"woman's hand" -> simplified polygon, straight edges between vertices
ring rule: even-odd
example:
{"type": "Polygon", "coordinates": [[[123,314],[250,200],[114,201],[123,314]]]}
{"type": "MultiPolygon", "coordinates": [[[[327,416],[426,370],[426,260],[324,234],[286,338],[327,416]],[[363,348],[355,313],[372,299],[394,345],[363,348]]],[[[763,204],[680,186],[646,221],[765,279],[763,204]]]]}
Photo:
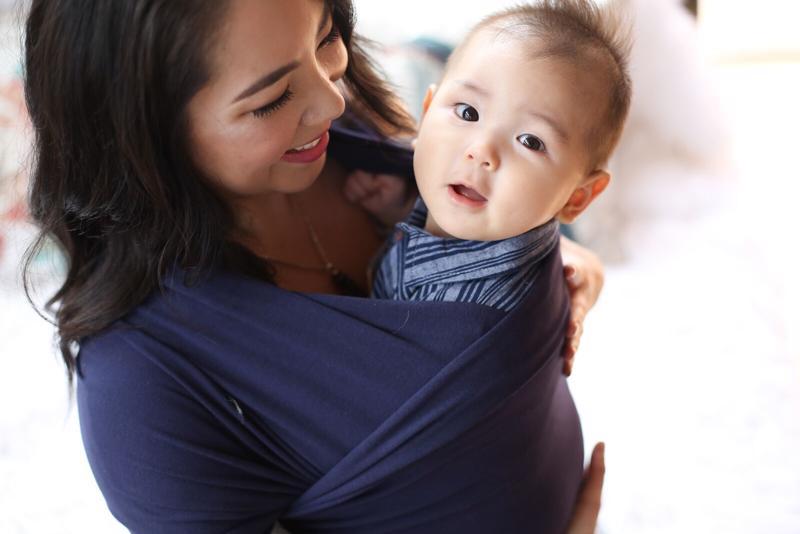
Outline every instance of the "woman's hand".
{"type": "Polygon", "coordinates": [[[572,519],[566,532],[568,534],[594,534],[601,503],[601,496],[605,473],[604,452],[604,442],[595,445],[588,468],[585,471],[580,493],[577,500],[572,519]]]}
{"type": "Polygon", "coordinates": [[[562,236],[561,241],[561,249],[565,276],[571,295],[571,315],[569,324],[566,334],[566,341],[563,355],[565,359],[563,372],[568,376],[571,374],[575,355],[577,351],[583,331],[583,322],[587,313],[596,302],[604,283],[604,274],[602,262],[593,252],[562,236]]]}

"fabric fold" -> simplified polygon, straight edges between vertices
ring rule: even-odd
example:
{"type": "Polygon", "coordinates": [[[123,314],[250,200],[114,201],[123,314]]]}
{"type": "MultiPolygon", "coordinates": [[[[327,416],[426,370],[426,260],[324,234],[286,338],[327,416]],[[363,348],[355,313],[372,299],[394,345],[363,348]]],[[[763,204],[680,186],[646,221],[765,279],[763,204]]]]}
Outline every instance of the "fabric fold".
{"type": "Polygon", "coordinates": [[[570,516],[582,472],[583,449],[579,422],[561,370],[560,351],[568,313],[558,254],[552,254],[543,270],[547,283],[539,284],[523,303],[457,355],[390,416],[292,504],[285,516],[287,525],[295,525],[304,532],[375,532],[406,528],[426,532],[443,517],[451,516],[450,523],[442,523],[439,528],[481,523],[491,532],[561,532],[570,516]],[[487,521],[492,513],[473,518],[463,505],[471,502],[471,506],[487,506],[503,511],[487,521]],[[412,501],[425,489],[439,488],[407,510],[397,505],[398,501],[412,501]],[[418,505],[423,502],[438,503],[438,509],[418,505]],[[494,494],[495,503],[486,502],[485,495],[494,494]],[[483,497],[472,502],[470,492],[483,497]],[[482,469],[473,469],[474,462],[482,462],[482,469]]]}
{"type": "Polygon", "coordinates": [[[165,289],[108,332],[82,348],[79,392],[84,440],[97,477],[114,512],[134,531],[159,531],[154,526],[169,523],[175,531],[242,531],[277,519],[293,533],[463,532],[561,533],[569,519],[581,479],[583,455],[580,422],[561,370],[561,352],[569,311],[560,255],[556,248],[543,260],[538,282],[518,307],[508,313],[475,303],[390,301],[289,292],[268,284],[220,272],[195,285],[185,285],[180,272],[166,282],[165,289]],[[130,434],[118,414],[135,419],[140,415],[125,406],[142,406],[136,434],[130,434]],[[113,449],[113,467],[104,460],[113,449]],[[169,510],[169,518],[158,517],[159,510],[169,510]]]}

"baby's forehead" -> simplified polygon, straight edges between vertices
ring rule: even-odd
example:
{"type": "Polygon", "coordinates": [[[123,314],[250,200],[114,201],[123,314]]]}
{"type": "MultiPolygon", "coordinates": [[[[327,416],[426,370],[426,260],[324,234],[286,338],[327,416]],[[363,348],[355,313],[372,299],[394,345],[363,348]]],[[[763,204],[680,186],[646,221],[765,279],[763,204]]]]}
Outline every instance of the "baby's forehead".
{"type": "MultiPolygon", "coordinates": [[[[511,76],[519,79],[518,89],[524,93],[527,89],[523,82],[525,78],[545,79],[550,84],[572,88],[594,86],[591,92],[596,98],[598,89],[603,88],[603,97],[610,97],[611,81],[603,57],[590,51],[579,52],[554,46],[541,37],[533,35],[520,36],[492,28],[484,28],[472,35],[454,52],[439,85],[471,75],[490,84],[497,81],[498,71],[501,78],[511,76]],[[503,71],[493,68],[499,65],[505,66],[503,71]]],[[[581,89],[575,97],[580,99],[587,92],[581,89]]]]}
{"type": "Polygon", "coordinates": [[[473,64],[477,56],[485,59],[493,55],[508,60],[515,60],[515,68],[524,69],[535,72],[547,63],[557,63],[571,67],[576,76],[602,77],[609,74],[611,66],[606,54],[594,47],[546,38],[543,36],[529,31],[523,32],[514,31],[513,28],[488,26],[477,30],[470,34],[454,51],[445,70],[445,76],[456,67],[473,64]]]}
{"type": "Polygon", "coordinates": [[[526,111],[543,112],[561,125],[559,129],[567,134],[559,137],[570,139],[563,148],[583,152],[591,142],[594,131],[603,126],[607,107],[612,97],[611,78],[604,74],[602,58],[590,53],[576,54],[572,50],[555,48],[543,38],[532,35],[521,36],[486,28],[477,32],[458,49],[440,84],[457,91],[463,88],[472,89],[478,85],[486,95],[495,95],[504,106],[516,106],[520,117],[526,117],[526,111]]]}

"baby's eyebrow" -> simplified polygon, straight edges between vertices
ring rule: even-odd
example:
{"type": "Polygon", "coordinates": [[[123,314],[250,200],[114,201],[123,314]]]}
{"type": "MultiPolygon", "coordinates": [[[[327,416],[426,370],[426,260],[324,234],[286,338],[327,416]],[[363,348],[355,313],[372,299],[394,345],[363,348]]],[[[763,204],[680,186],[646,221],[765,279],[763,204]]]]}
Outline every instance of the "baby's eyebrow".
{"type": "Polygon", "coordinates": [[[477,93],[484,97],[489,96],[489,92],[470,81],[461,79],[457,79],[459,80],[454,80],[456,83],[467,89],[477,93]]]}
{"type": "Polygon", "coordinates": [[[566,144],[570,141],[569,137],[565,130],[562,128],[556,120],[549,116],[532,110],[526,110],[526,114],[535,118],[543,121],[547,123],[554,131],[561,140],[563,142],[566,144]]]}

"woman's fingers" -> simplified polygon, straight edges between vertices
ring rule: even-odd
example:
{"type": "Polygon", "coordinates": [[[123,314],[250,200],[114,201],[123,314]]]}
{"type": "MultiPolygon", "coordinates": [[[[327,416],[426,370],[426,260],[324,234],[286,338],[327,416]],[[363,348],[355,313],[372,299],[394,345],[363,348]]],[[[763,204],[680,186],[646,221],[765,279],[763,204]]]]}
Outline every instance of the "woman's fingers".
{"type": "Polygon", "coordinates": [[[581,490],[577,500],[572,519],[567,530],[567,534],[593,534],[596,529],[601,503],[602,491],[605,473],[605,464],[604,459],[605,445],[601,441],[594,447],[589,465],[585,472],[581,490]]]}
{"type": "Polygon", "coordinates": [[[595,303],[602,289],[604,281],[603,265],[594,253],[562,236],[561,243],[562,256],[564,264],[564,275],[570,295],[571,307],[570,321],[566,334],[566,340],[563,351],[564,363],[563,371],[567,376],[571,375],[575,354],[578,349],[583,331],[583,325],[586,315],[595,303]]]}
{"type": "Polygon", "coordinates": [[[567,340],[562,355],[564,359],[563,372],[566,376],[571,376],[575,358],[577,352],[580,344],[580,338],[583,331],[582,325],[580,325],[577,332],[571,336],[567,336],[567,340]]]}
{"type": "Polygon", "coordinates": [[[583,322],[586,314],[585,307],[581,304],[582,300],[579,296],[573,298],[569,325],[566,334],[566,340],[562,355],[565,359],[564,366],[564,374],[570,377],[575,355],[579,347],[584,328],[583,322]]]}
{"type": "Polygon", "coordinates": [[[565,277],[569,286],[571,290],[575,290],[580,286],[583,281],[583,277],[580,271],[576,269],[573,265],[566,265],[564,269],[565,277]]]}
{"type": "Polygon", "coordinates": [[[563,355],[564,359],[564,363],[562,369],[563,374],[568,377],[571,376],[574,364],[575,352],[570,349],[572,348],[566,348],[563,355]]]}

